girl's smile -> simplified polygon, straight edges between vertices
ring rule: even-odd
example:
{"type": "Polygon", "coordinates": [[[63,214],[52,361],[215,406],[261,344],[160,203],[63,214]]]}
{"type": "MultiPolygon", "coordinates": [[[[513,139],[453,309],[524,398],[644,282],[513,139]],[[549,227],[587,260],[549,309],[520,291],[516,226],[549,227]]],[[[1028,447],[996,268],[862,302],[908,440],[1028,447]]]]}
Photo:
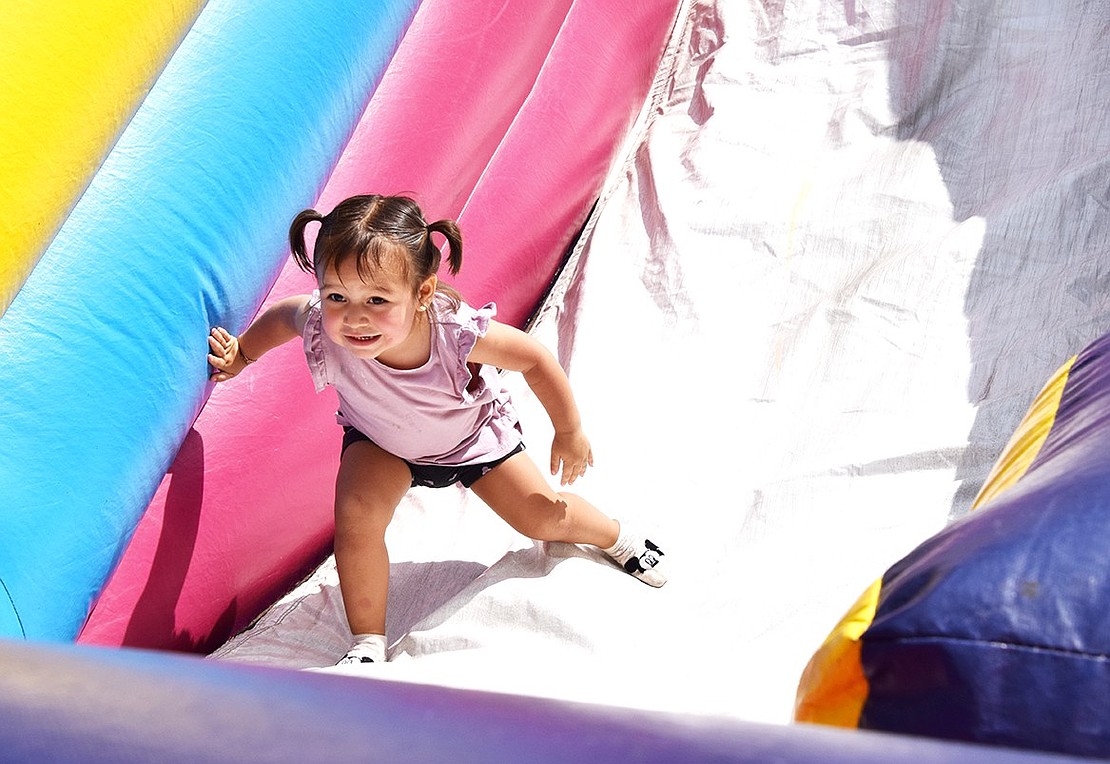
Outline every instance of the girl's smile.
{"type": "Polygon", "coordinates": [[[371,347],[380,339],[382,335],[379,334],[375,335],[347,335],[346,338],[348,343],[364,349],[371,347]]]}

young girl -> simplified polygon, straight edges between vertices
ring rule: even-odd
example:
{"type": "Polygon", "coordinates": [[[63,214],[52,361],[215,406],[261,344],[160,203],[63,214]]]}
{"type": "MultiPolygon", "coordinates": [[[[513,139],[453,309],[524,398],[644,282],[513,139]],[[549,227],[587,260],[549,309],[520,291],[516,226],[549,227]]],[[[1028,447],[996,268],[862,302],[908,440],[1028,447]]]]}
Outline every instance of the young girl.
{"type": "Polygon", "coordinates": [[[550,456],[551,475],[561,472],[560,485],[573,484],[593,463],[591,448],[583,430],[568,380],[555,358],[530,335],[493,320],[493,304],[474,310],[452,288],[436,280],[441,254],[430,238],[434,231],[447,239],[450,273],[458,274],[463,246],[457,225],[448,219],[426,224],[419,206],[410,198],[367,195],[344,200],[327,216],[308,209],[295,216],[289,234],[293,256],[300,267],[316,276],[318,291],[275,302],[237,338],[218,326],[209,335],[213,381],[227,381],[272,348],[300,336],[317,389],[333,384],[341,404],[337,419],[344,429],[335,500],[335,557],[353,645],[339,663],[384,661],[389,560],[383,537],[396,508],[410,486],[444,487],[462,482],[516,530],[532,539],[590,544],[599,547],[632,575],[657,588],[667,580],[656,567],[664,552],[644,537],[622,532],[619,524],[577,495],[554,491],[524,450],[519,422],[496,369],[520,371],[548,414],[555,430],[550,456]],[[304,240],[307,224],[321,223],[312,258],[304,240]]]}

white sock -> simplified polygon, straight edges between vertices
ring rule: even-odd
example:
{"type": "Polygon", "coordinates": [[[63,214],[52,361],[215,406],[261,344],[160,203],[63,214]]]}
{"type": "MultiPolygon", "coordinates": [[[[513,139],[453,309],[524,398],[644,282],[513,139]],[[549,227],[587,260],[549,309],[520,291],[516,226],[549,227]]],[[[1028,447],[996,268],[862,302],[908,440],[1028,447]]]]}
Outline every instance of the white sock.
{"type": "Polygon", "coordinates": [[[621,564],[634,552],[634,543],[630,537],[622,532],[618,537],[617,541],[611,546],[602,550],[605,553],[621,564]]]}
{"type": "Polygon", "coordinates": [[[382,634],[354,634],[354,643],[337,665],[371,662],[386,663],[386,637],[382,634]]]}

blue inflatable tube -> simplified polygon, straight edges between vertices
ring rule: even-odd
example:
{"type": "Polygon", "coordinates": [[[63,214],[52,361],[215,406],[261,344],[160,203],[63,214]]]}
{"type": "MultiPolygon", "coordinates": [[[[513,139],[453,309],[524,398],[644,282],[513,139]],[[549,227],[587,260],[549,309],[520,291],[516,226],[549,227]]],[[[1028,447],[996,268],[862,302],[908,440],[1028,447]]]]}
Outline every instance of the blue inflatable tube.
{"type": "Polygon", "coordinates": [[[85,764],[177,764],[259,761],[271,764],[311,762],[460,762],[552,764],[558,762],[715,763],[928,764],[969,760],[981,764],[1027,764],[1080,761],[1069,758],[808,725],[780,726],[472,691],[390,681],[237,665],[159,652],[0,642],[0,747],[5,762],[81,762],[85,764]]]}
{"type": "Polygon", "coordinates": [[[317,197],[416,8],[417,0],[260,0],[248,3],[211,0],[0,323],[0,483],[4,488],[0,533],[0,635],[47,640],[72,640],[209,392],[205,358],[208,327],[218,324],[240,331],[262,301],[286,257],[285,230],[292,215],[317,197]]]}

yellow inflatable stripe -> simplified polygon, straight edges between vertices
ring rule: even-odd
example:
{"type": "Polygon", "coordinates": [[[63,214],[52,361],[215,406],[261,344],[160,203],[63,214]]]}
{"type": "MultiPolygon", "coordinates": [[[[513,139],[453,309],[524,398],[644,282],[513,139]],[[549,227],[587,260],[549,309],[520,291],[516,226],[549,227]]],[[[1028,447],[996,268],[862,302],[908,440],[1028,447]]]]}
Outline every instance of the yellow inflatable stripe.
{"type": "Polygon", "coordinates": [[[203,6],[205,0],[160,0],[151,3],[126,0],[4,0],[0,21],[0,209],[4,210],[0,223],[0,314],[6,309],[146,93],[203,6]]]}
{"type": "Polygon", "coordinates": [[[869,690],[862,668],[860,655],[861,647],[860,638],[873,621],[882,583],[879,578],[860,597],[813,656],[803,673],[798,688],[795,707],[795,721],[852,728],[856,727],[869,690]]]}
{"type": "Polygon", "coordinates": [[[1072,367],[1076,360],[1074,355],[1049,380],[1039,394],[1014,433],[989,475],[972,505],[972,509],[977,509],[995,498],[1018,481],[1023,476],[1042,447],[1053,425],[1062,395],[1072,367]]]}

